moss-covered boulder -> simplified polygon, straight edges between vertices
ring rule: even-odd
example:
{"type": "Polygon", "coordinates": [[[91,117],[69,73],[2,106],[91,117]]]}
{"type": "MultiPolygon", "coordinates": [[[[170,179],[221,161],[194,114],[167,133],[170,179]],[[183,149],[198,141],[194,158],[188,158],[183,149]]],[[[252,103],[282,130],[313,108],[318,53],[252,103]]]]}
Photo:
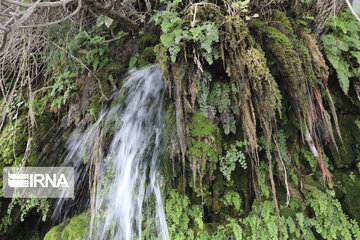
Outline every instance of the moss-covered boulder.
{"type": "Polygon", "coordinates": [[[88,212],[84,212],[79,215],[75,216],[69,221],[67,221],[54,227],[45,235],[44,240],[85,240],[87,234],[88,228],[90,221],[90,213],[87,211],[88,212]]]}

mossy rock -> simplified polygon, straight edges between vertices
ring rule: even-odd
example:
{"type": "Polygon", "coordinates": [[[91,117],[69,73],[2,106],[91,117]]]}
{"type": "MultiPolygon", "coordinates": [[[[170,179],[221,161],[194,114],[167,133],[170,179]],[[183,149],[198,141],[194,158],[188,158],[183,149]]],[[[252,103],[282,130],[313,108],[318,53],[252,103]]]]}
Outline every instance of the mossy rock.
{"type": "Polygon", "coordinates": [[[80,214],[71,218],[70,222],[66,225],[66,222],[62,224],[60,224],[54,227],[45,235],[44,240],[85,240],[90,222],[90,214],[88,211],[80,214]]]}
{"type": "Polygon", "coordinates": [[[327,197],[325,193],[321,190],[323,188],[320,182],[315,180],[312,176],[313,175],[305,175],[303,181],[304,179],[304,189],[305,189],[308,191],[304,193],[306,197],[310,197],[308,195],[312,196],[313,198],[322,199],[323,199],[327,197]]]}
{"type": "Polygon", "coordinates": [[[360,222],[360,206],[359,202],[360,196],[360,177],[355,171],[351,174],[348,174],[344,172],[339,170],[334,170],[334,174],[336,177],[338,184],[338,188],[340,188],[339,187],[341,183],[341,189],[339,189],[335,189],[342,192],[343,192],[343,201],[344,207],[348,214],[353,218],[360,222]]]}
{"type": "Polygon", "coordinates": [[[349,167],[353,164],[357,157],[356,148],[356,144],[360,142],[360,129],[356,126],[354,117],[348,116],[344,116],[339,115],[339,121],[340,129],[343,141],[343,144],[338,136],[336,136],[335,139],[338,145],[339,153],[336,150],[335,146],[331,145],[329,146],[336,168],[340,168],[349,167]]]}
{"type": "Polygon", "coordinates": [[[28,137],[27,118],[23,116],[13,122],[7,123],[1,132],[0,137],[0,146],[2,146],[0,150],[0,166],[4,167],[5,166],[10,166],[15,162],[20,163],[26,148],[27,140],[28,137]]]}
{"type": "Polygon", "coordinates": [[[137,43],[139,51],[140,50],[142,50],[146,48],[147,47],[156,45],[158,39],[157,35],[149,34],[147,33],[139,39],[137,43]]]}

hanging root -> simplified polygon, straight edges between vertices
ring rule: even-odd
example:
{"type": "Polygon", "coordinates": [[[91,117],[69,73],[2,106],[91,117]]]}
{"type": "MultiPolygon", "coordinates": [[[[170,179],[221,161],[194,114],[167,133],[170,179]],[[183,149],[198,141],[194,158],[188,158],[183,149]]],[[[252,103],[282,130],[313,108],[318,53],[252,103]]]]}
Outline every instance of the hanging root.
{"type": "Polygon", "coordinates": [[[274,204],[275,206],[275,212],[277,217],[279,234],[280,234],[280,240],[282,237],[281,225],[280,214],[277,199],[276,194],[276,190],[275,185],[272,168],[272,158],[269,147],[270,143],[270,139],[267,139],[267,146],[266,153],[268,160],[269,173],[271,185],[272,192],[274,204]]]}
{"type": "Polygon", "coordinates": [[[299,131],[305,130],[305,140],[314,156],[317,160],[321,169],[324,182],[330,179],[329,172],[323,159],[322,150],[323,142],[331,141],[338,150],[333,131],[332,123],[330,115],[325,109],[320,91],[323,90],[327,92],[331,111],[336,131],[341,139],[340,131],[334,105],[327,87],[327,82],[329,74],[325,61],[312,36],[300,29],[299,36],[296,35],[290,22],[285,13],[274,10],[269,15],[269,21],[267,25],[259,21],[254,24],[252,29],[264,48],[268,59],[273,61],[276,65],[276,72],[279,76],[283,90],[288,96],[295,111],[300,124],[299,131]]]}

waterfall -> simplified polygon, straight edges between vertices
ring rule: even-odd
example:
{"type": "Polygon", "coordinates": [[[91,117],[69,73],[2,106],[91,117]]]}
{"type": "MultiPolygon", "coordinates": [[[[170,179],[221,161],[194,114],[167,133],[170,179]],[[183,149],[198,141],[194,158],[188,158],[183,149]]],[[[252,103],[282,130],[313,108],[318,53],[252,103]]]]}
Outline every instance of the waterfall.
{"type": "MultiPolygon", "coordinates": [[[[83,132],[77,129],[70,136],[67,144],[68,152],[64,161],[66,165],[75,167],[76,173],[76,181],[81,185],[88,173],[92,172],[92,179],[97,179],[94,189],[91,200],[92,218],[89,233],[89,239],[111,239],[128,240],[136,238],[141,239],[142,230],[146,216],[152,220],[145,223],[147,230],[151,229],[158,239],[169,239],[161,195],[162,176],[157,168],[162,151],[161,146],[164,115],[163,106],[163,99],[164,85],[161,72],[157,64],[140,70],[131,70],[121,90],[115,97],[117,103],[103,111],[96,122],[83,132]],[[84,162],[93,162],[92,169],[84,168],[84,162]]],[[[57,214],[61,209],[63,202],[59,201],[54,212],[57,214]]]]}

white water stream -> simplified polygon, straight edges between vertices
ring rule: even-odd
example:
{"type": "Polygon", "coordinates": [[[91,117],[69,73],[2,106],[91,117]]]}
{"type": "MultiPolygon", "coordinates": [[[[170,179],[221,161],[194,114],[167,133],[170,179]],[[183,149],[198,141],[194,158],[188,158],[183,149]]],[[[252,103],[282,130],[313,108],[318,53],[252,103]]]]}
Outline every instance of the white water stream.
{"type": "MultiPolygon", "coordinates": [[[[169,239],[161,195],[161,186],[162,178],[158,170],[158,165],[161,152],[161,144],[164,114],[162,105],[163,99],[164,84],[161,75],[161,71],[157,64],[140,70],[130,72],[119,95],[123,96],[120,101],[109,109],[105,110],[101,113],[97,122],[87,128],[84,134],[75,129],[67,142],[68,153],[64,163],[75,168],[77,173],[76,180],[81,182],[89,171],[78,166],[83,165],[84,160],[95,162],[99,159],[96,170],[97,180],[96,197],[93,206],[93,213],[89,235],[90,239],[111,239],[122,240],[141,239],[142,229],[151,230],[159,239],[169,239]],[[106,141],[110,144],[103,153],[100,147],[106,141]]],[[[61,209],[61,202],[58,202],[57,210],[61,209]]]]}

